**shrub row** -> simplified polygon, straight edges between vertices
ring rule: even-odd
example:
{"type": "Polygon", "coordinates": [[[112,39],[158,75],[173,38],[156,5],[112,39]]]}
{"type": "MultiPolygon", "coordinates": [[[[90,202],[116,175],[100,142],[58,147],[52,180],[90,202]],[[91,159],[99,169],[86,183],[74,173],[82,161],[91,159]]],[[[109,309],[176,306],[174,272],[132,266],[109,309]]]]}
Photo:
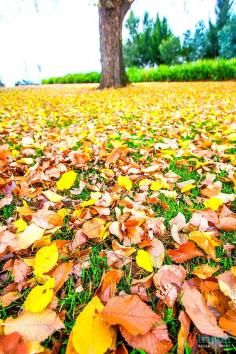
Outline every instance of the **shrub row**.
{"type": "MultiPolygon", "coordinates": [[[[209,80],[216,81],[236,79],[236,59],[226,60],[221,59],[217,60],[205,60],[182,64],[174,65],[173,66],[161,65],[157,68],[141,69],[136,67],[127,69],[127,74],[130,82],[144,82],[167,81],[198,81],[209,80]]],[[[95,72],[90,73],[68,74],[64,76],[46,79],[42,81],[43,84],[72,83],[99,83],[102,74],[95,72]]]]}

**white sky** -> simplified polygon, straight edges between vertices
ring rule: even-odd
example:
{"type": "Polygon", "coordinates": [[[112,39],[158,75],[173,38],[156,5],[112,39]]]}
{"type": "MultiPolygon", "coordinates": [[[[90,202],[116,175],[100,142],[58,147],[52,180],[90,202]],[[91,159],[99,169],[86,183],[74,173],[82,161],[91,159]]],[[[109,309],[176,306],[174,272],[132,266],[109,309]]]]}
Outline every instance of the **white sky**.
{"type": "MultiPolygon", "coordinates": [[[[37,0],[39,13],[35,9],[33,0],[0,0],[0,46],[1,50],[0,61],[0,79],[8,85],[13,85],[17,80],[26,79],[35,81],[52,76],[63,75],[67,73],[84,72],[96,70],[100,70],[98,19],[97,7],[93,5],[94,0],[37,0]],[[41,65],[41,74],[38,69],[37,65],[41,65]]],[[[213,17],[216,0],[136,0],[132,7],[136,15],[142,17],[145,10],[154,18],[158,12],[161,17],[166,16],[173,31],[177,35],[181,35],[188,29],[194,29],[196,22],[202,18],[207,23],[209,16],[213,17]]]]}

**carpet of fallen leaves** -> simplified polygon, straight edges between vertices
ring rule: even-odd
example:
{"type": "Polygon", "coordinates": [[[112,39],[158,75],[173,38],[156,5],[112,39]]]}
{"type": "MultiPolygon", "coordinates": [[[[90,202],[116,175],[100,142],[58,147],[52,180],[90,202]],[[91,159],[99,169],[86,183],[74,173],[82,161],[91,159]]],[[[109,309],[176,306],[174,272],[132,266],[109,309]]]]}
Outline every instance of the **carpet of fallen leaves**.
{"type": "Polygon", "coordinates": [[[208,353],[225,346],[235,349],[236,323],[236,277],[235,254],[236,206],[235,202],[236,178],[236,84],[232,82],[219,83],[166,83],[133,85],[124,89],[97,91],[94,86],[63,86],[5,89],[0,91],[0,316],[0,353],[45,353],[114,354],[139,353],[138,348],[149,354],[180,353],[208,353]]]}

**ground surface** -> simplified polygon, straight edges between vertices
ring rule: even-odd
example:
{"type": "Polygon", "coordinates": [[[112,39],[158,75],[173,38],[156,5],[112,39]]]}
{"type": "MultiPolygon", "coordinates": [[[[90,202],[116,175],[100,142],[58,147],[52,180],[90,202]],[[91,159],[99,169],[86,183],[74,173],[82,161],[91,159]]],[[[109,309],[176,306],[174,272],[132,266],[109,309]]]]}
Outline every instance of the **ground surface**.
{"type": "Polygon", "coordinates": [[[0,338],[0,351],[26,353],[64,353],[70,336],[67,353],[104,353],[108,351],[119,354],[142,349],[151,354],[172,352],[185,353],[200,351],[201,344],[207,345],[207,353],[212,350],[206,336],[213,336],[215,345],[220,352],[219,343],[235,350],[236,322],[236,304],[235,233],[236,227],[234,194],[236,185],[236,82],[219,83],[173,83],[137,84],[124,89],[97,91],[93,85],[77,85],[8,89],[0,90],[0,273],[2,334],[0,338]],[[232,336],[227,339],[221,339],[227,334],[232,336]]]}

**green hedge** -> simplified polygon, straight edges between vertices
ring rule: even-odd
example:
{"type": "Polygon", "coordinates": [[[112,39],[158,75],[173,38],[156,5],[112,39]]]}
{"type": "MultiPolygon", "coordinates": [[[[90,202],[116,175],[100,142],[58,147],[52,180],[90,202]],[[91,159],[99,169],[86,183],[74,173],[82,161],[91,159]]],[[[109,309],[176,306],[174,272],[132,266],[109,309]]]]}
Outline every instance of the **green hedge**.
{"type": "MultiPolygon", "coordinates": [[[[221,59],[217,60],[205,60],[182,64],[174,65],[173,66],[161,65],[158,68],[142,69],[136,67],[127,69],[127,74],[130,82],[144,82],[167,81],[198,81],[209,80],[216,81],[236,79],[236,59],[226,60],[221,59]]],[[[41,84],[76,83],[99,83],[102,74],[95,72],[90,73],[68,74],[61,77],[55,77],[43,80],[41,84]]]]}

